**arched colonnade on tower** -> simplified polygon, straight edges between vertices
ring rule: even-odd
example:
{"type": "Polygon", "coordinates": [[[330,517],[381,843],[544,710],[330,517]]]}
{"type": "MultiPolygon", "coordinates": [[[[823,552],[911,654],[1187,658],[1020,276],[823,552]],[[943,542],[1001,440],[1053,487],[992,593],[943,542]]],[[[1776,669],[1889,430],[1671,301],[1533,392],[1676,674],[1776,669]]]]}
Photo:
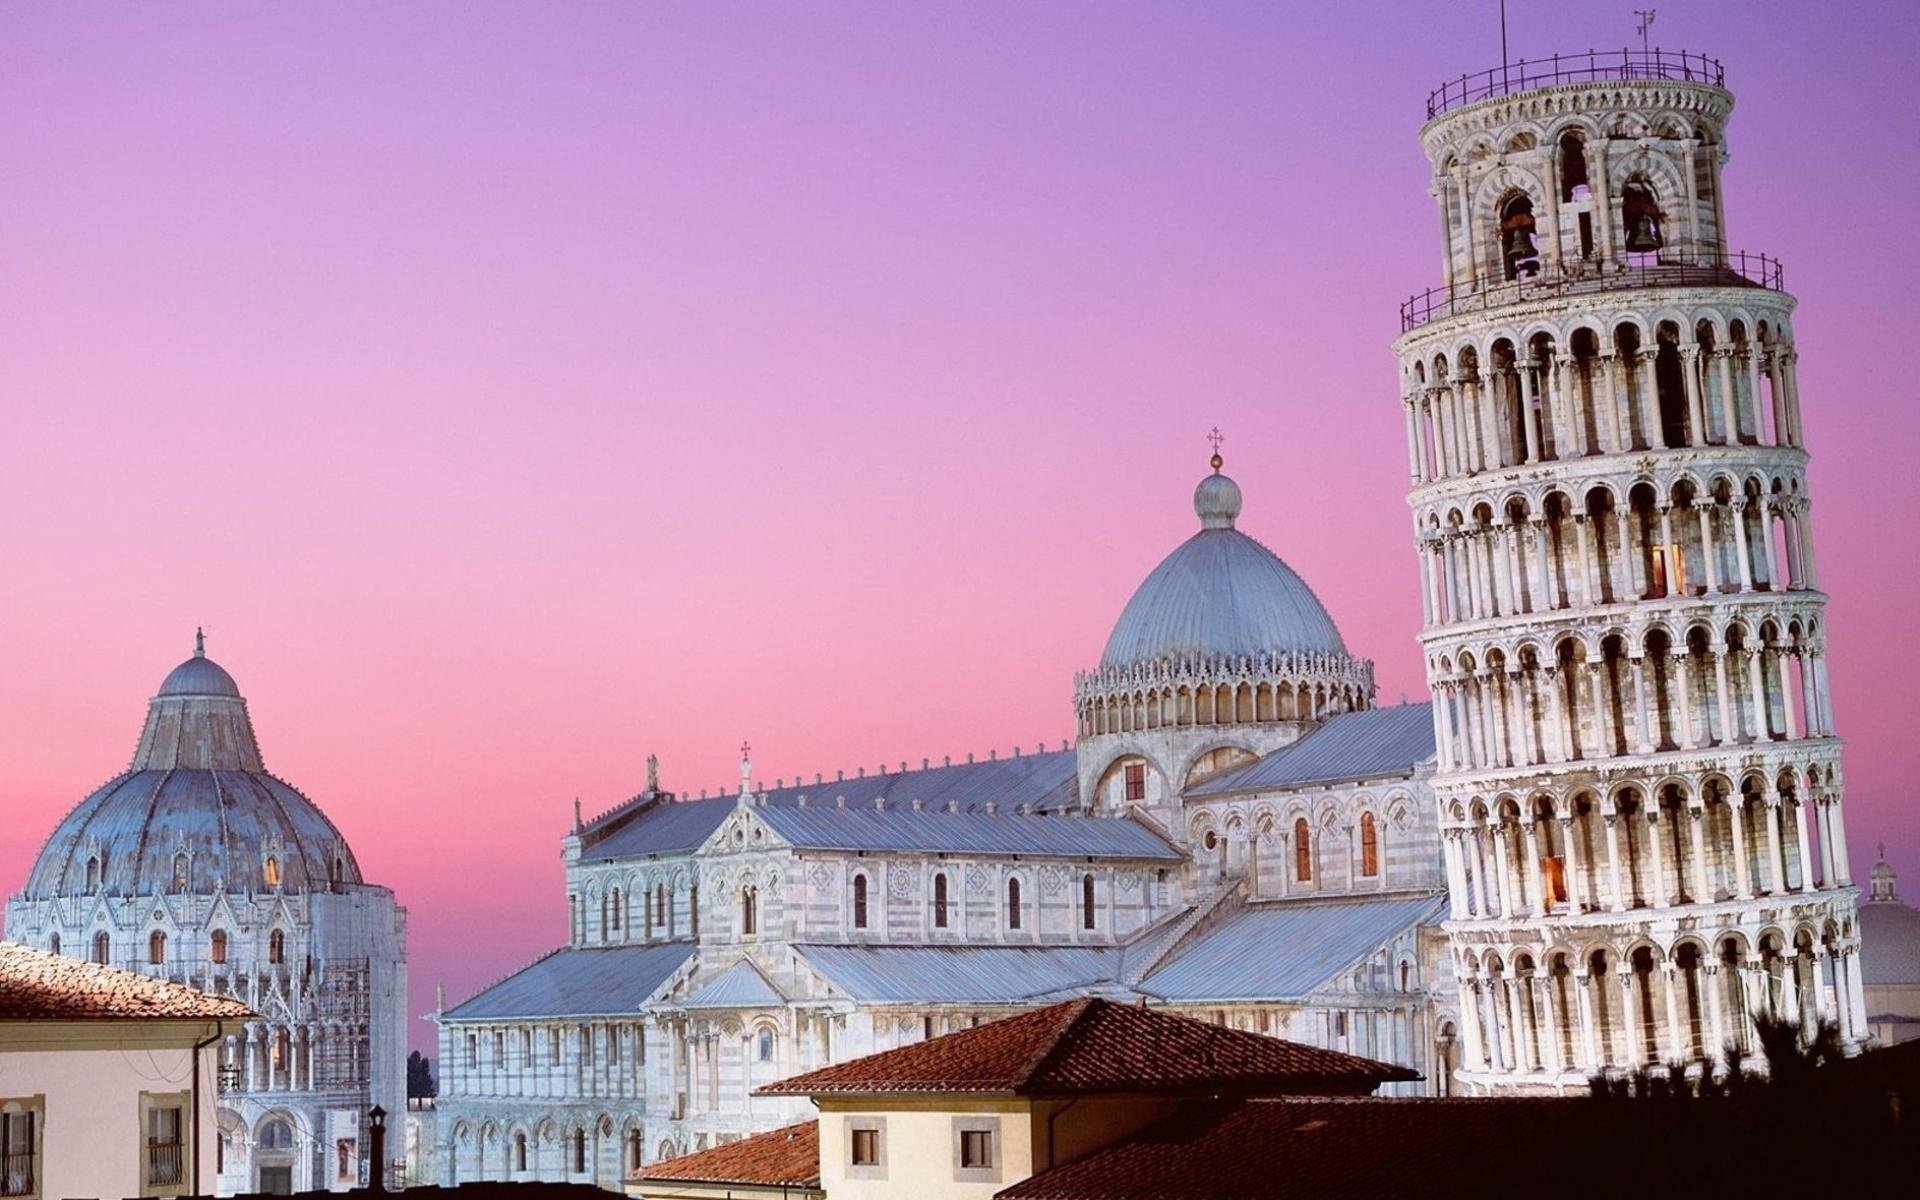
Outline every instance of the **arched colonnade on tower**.
{"type": "Polygon", "coordinates": [[[1806,897],[1851,885],[1844,820],[1832,766],[1814,763],[1803,768],[1783,766],[1774,774],[1752,769],[1735,780],[1713,771],[1615,783],[1612,787],[1572,786],[1563,791],[1519,789],[1444,801],[1441,829],[1453,920],[1522,919],[1751,901],[1761,897],[1806,897]]]}
{"type": "Polygon", "coordinates": [[[1818,1021],[1833,1021],[1849,1046],[1867,1033],[1857,931],[1850,919],[1828,915],[1799,921],[1686,933],[1663,940],[1650,936],[1587,936],[1573,928],[1549,944],[1476,945],[1457,949],[1455,967],[1461,990],[1463,1068],[1472,1073],[1556,1075],[1590,1073],[1612,1066],[1670,1063],[1725,1064],[1729,1048],[1749,1057],[1758,1052],[1757,1016],[1790,1019],[1810,1033],[1818,1021]]]}
{"type": "Polygon", "coordinates": [[[1798,470],[1697,464],[1617,482],[1602,478],[1558,482],[1424,505],[1416,515],[1417,548],[1422,568],[1423,614],[1427,627],[1539,613],[1563,612],[1635,601],[1805,591],[1818,587],[1808,502],[1798,470]]]}
{"type": "Polygon", "coordinates": [[[1831,736],[1833,727],[1823,628],[1817,610],[1714,615],[1585,633],[1569,629],[1555,635],[1462,645],[1434,656],[1430,668],[1437,753],[1442,771],[1497,770],[1734,745],[1755,745],[1831,736]]]}
{"type": "Polygon", "coordinates": [[[1404,364],[1402,394],[1412,481],[1428,483],[1511,467],[1662,448],[1803,445],[1795,351],[1790,330],[1779,315],[1757,315],[1749,309],[1706,305],[1646,315],[1623,313],[1602,321],[1581,315],[1560,326],[1545,319],[1471,338],[1464,335],[1435,350],[1427,338],[1404,364]]]}

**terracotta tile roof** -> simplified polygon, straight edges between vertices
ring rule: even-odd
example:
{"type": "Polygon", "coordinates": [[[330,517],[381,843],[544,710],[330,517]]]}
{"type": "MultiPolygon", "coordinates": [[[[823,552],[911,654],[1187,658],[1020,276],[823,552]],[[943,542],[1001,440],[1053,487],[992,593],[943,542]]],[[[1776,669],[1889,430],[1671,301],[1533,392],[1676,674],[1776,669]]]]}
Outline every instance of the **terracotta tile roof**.
{"type": "Polygon", "coordinates": [[[800,1187],[816,1187],[820,1180],[818,1121],[805,1121],[637,1169],[629,1174],[630,1180],[800,1187]]]}
{"type": "MultiPolygon", "coordinates": [[[[1553,1191],[1543,1179],[1527,1177],[1521,1191],[1487,1193],[1487,1183],[1503,1179],[1501,1163],[1521,1143],[1560,1147],[1605,1146],[1595,1121],[1608,1116],[1584,1098],[1418,1099],[1355,1098],[1340,1100],[1281,1099],[1191,1106],[1175,1116],[1063,1166],[1044,1171],[997,1193],[996,1200],[1287,1200],[1292,1197],[1325,1199],[1534,1193],[1535,1187],[1553,1191]]],[[[1611,1115],[1635,1115],[1624,1102],[1611,1115]]]]}
{"type": "Polygon", "coordinates": [[[1349,1094],[1369,1092],[1381,1082],[1421,1078],[1407,1068],[1228,1028],[1161,1011],[1085,997],[787,1079],[758,1089],[760,1094],[993,1093],[1036,1095],[1204,1090],[1213,1089],[1270,1094],[1349,1094]]]}
{"type": "Polygon", "coordinates": [[[120,969],[86,962],[7,941],[0,941],[0,1020],[191,1019],[245,1019],[256,1015],[243,1003],[120,969]]]}

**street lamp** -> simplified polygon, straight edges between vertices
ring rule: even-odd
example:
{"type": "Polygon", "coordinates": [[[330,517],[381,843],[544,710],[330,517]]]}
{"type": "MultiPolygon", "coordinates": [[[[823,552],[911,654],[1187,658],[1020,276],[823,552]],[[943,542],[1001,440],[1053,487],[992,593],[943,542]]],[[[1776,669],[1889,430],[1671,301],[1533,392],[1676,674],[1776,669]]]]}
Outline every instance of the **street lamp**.
{"type": "Polygon", "coordinates": [[[372,1192],[385,1193],[385,1160],[386,1112],[382,1106],[376,1105],[368,1111],[370,1151],[369,1188],[372,1192]]]}

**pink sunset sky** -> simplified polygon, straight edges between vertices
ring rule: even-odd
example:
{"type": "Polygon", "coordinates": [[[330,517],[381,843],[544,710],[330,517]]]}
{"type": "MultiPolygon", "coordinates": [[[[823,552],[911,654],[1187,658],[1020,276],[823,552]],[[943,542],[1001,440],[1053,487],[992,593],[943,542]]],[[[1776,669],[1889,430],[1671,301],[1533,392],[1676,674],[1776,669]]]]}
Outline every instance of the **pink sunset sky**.
{"type": "MultiPolygon", "coordinates": [[[[1071,735],[1070,689],[1134,586],[1195,524],[1189,500],[1215,423],[1248,501],[1243,521],[1316,588],[1355,651],[1376,659],[1382,701],[1425,697],[1394,358],[1398,301],[1439,281],[1436,222],[1416,137],[1432,85],[1499,62],[1496,4],[1387,4],[23,6],[0,10],[0,618],[9,666],[0,707],[0,892],[14,891],[56,820],[128,761],[148,697],[200,625],[247,695],[269,767],[316,798],[410,911],[414,1009],[465,996],[565,937],[560,847],[577,796],[591,814],[639,790],[650,751],[675,790],[732,784],[745,738],[762,779],[1055,742],[1071,735]]],[[[1734,247],[1779,255],[1794,293],[1820,573],[1831,595],[1832,672],[1856,877],[1881,841],[1920,893],[1920,839],[1899,760],[1912,745],[1920,599],[1913,336],[1920,323],[1913,87],[1920,5],[1663,3],[1654,41],[1720,55],[1736,95],[1726,201],[1734,247]]],[[[1515,56],[1637,44],[1630,4],[1510,3],[1515,56]]]]}

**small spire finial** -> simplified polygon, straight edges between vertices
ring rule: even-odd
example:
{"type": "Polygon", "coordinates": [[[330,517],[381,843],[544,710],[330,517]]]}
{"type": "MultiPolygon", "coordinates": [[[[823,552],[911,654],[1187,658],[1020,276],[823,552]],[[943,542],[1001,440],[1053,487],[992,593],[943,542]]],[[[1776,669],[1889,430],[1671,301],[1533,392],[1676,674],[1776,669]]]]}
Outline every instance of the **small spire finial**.
{"type": "Polygon", "coordinates": [[[1212,447],[1213,452],[1210,459],[1210,465],[1215,473],[1219,473],[1223,465],[1223,459],[1219,452],[1224,436],[1217,425],[1210,430],[1207,439],[1212,447]]]}
{"type": "Polygon", "coordinates": [[[751,791],[751,773],[750,744],[744,739],[741,748],[741,791],[742,797],[751,791]]]}
{"type": "Polygon", "coordinates": [[[194,657],[205,657],[205,637],[203,627],[196,627],[194,657]]]}

